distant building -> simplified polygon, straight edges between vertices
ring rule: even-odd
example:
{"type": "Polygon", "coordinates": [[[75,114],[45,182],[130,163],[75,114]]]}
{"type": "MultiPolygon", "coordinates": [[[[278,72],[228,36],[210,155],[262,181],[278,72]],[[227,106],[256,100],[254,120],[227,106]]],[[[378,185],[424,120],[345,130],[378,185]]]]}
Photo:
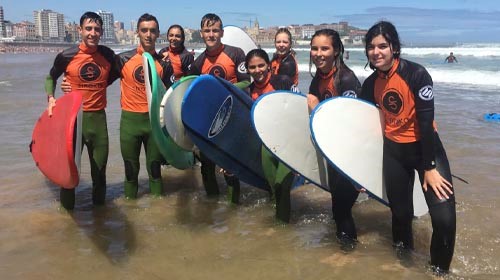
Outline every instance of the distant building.
{"type": "Polygon", "coordinates": [[[5,30],[5,37],[3,38],[10,38],[14,37],[13,30],[13,23],[9,21],[3,21],[5,30]]]}
{"type": "Polygon", "coordinates": [[[66,33],[65,40],[67,42],[73,43],[77,43],[81,41],[80,40],[79,23],[78,23],[72,22],[74,23],[66,23],[65,28],[66,33]]]}
{"type": "Polygon", "coordinates": [[[16,39],[16,41],[37,41],[36,31],[34,23],[27,21],[22,21],[22,22],[14,24],[13,27],[13,35],[16,39]]]}
{"type": "Polygon", "coordinates": [[[42,41],[49,42],[63,42],[65,38],[64,15],[51,10],[47,10],[43,9],[43,10],[33,12],[35,27],[36,36],[42,41]]]}
{"type": "Polygon", "coordinates": [[[2,38],[6,37],[6,34],[4,22],[4,15],[3,6],[0,6],[0,38],[2,38]]]}
{"type": "Polygon", "coordinates": [[[115,34],[114,25],[114,18],[113,13],[100,10],[96,12],[101,16],[101,17],[103,21],[103,34],[101,40],[104,43],[110,43],[112,44],[117,42],[115,34]]]}

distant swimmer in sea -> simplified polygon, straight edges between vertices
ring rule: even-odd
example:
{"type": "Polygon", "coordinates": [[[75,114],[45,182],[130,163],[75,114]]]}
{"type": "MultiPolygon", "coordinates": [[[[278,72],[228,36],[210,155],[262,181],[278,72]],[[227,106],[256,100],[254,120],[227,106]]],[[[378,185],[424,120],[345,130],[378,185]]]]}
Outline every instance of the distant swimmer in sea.
{"type": "Polygon", "coordinates": [[[457,59],[456,58],[453,53],[454,52],[450,52],[449,56],[445,58],[445,62],[452,63],[458,63],[457,59]]]}

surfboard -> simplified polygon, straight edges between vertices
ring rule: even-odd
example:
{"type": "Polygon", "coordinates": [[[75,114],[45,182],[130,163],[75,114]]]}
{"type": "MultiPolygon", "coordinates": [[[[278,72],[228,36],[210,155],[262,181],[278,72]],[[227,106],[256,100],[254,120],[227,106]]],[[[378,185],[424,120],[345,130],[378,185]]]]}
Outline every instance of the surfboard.
{"type": "Polygon", "coordinates": [[[251,114],[253,126],[264,145],[279,159],[292,170],[302,175],[309,181],[327,191],[330,191],[327,182],[326,161],[313,143],[310,134],[309,117],[309,113],[306,96],[299,93],[295,93],[288,91],[277,91],[263,95],[256,100],[252,108],[251,114]]]}
{"type": "Polygon", "coordinates": [[[149,114],[153,138],[157,144],[160,152],[169,164],[178,169],[185,169],[194,166],[194,156],[192,152],[184,150],[177,145],[168,134],[165,134],[161,125],[160,124],[160,103],[166,90],[157,72],[153,57],[148,53],[143,53],[143,64],[144,78],[146,90],[146,94],[148,98],[149,114]]]}
{"type": "Polygon", "coordinates": [[[500,113],[486,113],[488,114],[484,114],[483,118],[485,121],[492,122],[500,122],[500,113]]]}
{"type": "Polygon", "coordinates": [[[221,40],[223,44],[225,44],[241,48],[244,52],[246,54],[253,49],[258,48],[253,40],[245,31],[238,27],[229,25],[223,27],[224,34],[221,40]]]}
{"type": "Polygon", "coordinates": [[[181,117],[181,110],[182,102],[186,91],[197,76],[191,76],[183,77],[169,88],[163,97],[160,106],[159,115],[160,113],[160,125],[162,128],[164,133],[169,135],[171,138],[178,146],[187,151],[192,151],[194,147],[193,143],[185,130],[181,117]]]}
{"type": "Polygon", "coordinates": [[[56,105],[53,109],[53,113],[50,118],[46,109],[36,121],[32,135],[32,140],[30,144],[30,150],[34,161],[39,170],[53,183],[65,189],[73,189],[79,184],[81,152],[82,146],[82,94],[77,91],[73,91],[62,96],[56,100],[56,105]]]}
{"type": "MultiPolygon", "coordinates": [[[[364,187],[373,197],[388,206],[388,201],[383,180],[382,168],[383,150],[383,132],[384,120],[382,112],[373,104],[357,99],[345,97],[333,97],[322,102],[312,111],[310,124],[313,139],[316,144],[329,163],[353,181],[359,188],[364,187]]],[[[413,192],[414,216],[423,216],[428,210],[421,185],[420,185],[417,172],[413,192]]]]}
{"type": "Polygon", "coordinates": [[[185,94],[181,110],[182,120],[190,138],[199,149],[203,153],[220,167],[236,175],[241,181],[262,189],[269,191],[269,187],[266,182],[261,163],[261,151],[262,143],[251,126],[250,111],[253,101],[247,93],[223,79],[209,75],[201,75],[192,82],[185,94]]]}

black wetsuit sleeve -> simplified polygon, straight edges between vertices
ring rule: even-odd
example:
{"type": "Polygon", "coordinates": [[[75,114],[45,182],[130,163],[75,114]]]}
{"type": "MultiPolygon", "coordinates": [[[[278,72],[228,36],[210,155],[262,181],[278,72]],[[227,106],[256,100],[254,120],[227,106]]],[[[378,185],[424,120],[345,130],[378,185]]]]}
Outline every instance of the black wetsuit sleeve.
{"type": "Polygon", "coordinates": [[[361,85],[358,79],[354,73],[353,71],[348,68],[345,68],[339,71],[340,78],[339,81],[339,85],[334,86],[339,89],[337,91],[339,96],[353,97],[356,98],[358,97],[361,91],[361,85]]]}
{"type": "Polygon", "coordinates": [[[202,69],[205,57],[205,53],[201,53],[188,67],[187,75],[201,75],[201,69],[202,69]]]}
{"type": "Polygon", "coordinates": [[[74,46],[59,53],[56,57],[53,65],[50,71],[48,76],[46,77],[45,86],[45,90],[48,95],[54,95],[56,86],[57,79],[65,72],[67,67],[76,54],[80,51],[78,46],[74,46]]]}
{"type": "Polygon", "coordinates": [[[194,56],[190,53],[188,52],[181,55],[181,64],[182,72],[185,73],[189,73],[189,67],[194,61],[194,56]]]}
{"type": "Polygon", "coordinates": [[[374,73],[367,78],[366,78],[362,85],[361,92],[358,97],[358,98],[372,103],[375,104],[374,95],[374,90],[376,75],[376,73],[374,73]]]}
{"type": "Polygon", "coordinates": [[[161,59],[162,57],[163,56],[159,55],[155,57],[159,62],[163,70],[163,74],[161,78],[161,79],[163,83],[166,88],[167,89],[171,87],[173,83],[170,77],[175,74],[174,73],[171,63],[168,63],[161,59]]]}
{"type": "Polygon", "coordinates": [[[412,71],[413,79],[414,83],[412,83],[411,89],[415,96],[416,116],[420,132],[420,139],[422,151],[423,165],[424,170],[434,169],[436,166],[434,148],[434,106],[433,83],[431,76],[428,73],[423,67],[418,67],[416,70],[412,71]]]}
{"type": "Polygon", "coordinates": [[[238,49],[233,60],[236,66],[236,70],[237,82],[247,81],[250,82],[251,80],[250,75],[249,75],[245,66],[245,54],[242,49],[238,49]]]}
{"type": "Polygon", "coordinates": [[[317,97],[319,101],[320,100],[321,96],[321,95],[319,91],[319,80],[317,75],[316,74],[311,82],[309,89],[309,94],[311,94],[317,97]]]}
{"type": "Polygon", "coordinates": [[[108,84],[108,86],[112,84],[113,82],[119,78],[120,78],[120,70],[119,72],[118,67],[116,64],[116,55],[113,50],[105,46],[99,45],[99,51],[111,65],[110,72],[108,76],[107,86],[108,84]]]}

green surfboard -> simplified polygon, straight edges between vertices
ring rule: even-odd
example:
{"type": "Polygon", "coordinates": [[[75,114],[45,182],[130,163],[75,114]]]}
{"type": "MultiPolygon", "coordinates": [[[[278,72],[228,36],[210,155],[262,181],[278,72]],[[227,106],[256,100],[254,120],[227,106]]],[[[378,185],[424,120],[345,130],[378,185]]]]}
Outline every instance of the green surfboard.
{"type": "Polygon", "coordinates": [[[178,169],[185,169],[194,166],[194,156],[192,152],[184,150],[177,145],[168,134],[165,133],[160,122],[160,103],[166,90],[156,70],[154,59],[149,53],[143,53],[144,78],[146,89],[146,94],[148,98],[149,114],[153,137],[158,146],[160,152],[169,164],[178,169]]]}

